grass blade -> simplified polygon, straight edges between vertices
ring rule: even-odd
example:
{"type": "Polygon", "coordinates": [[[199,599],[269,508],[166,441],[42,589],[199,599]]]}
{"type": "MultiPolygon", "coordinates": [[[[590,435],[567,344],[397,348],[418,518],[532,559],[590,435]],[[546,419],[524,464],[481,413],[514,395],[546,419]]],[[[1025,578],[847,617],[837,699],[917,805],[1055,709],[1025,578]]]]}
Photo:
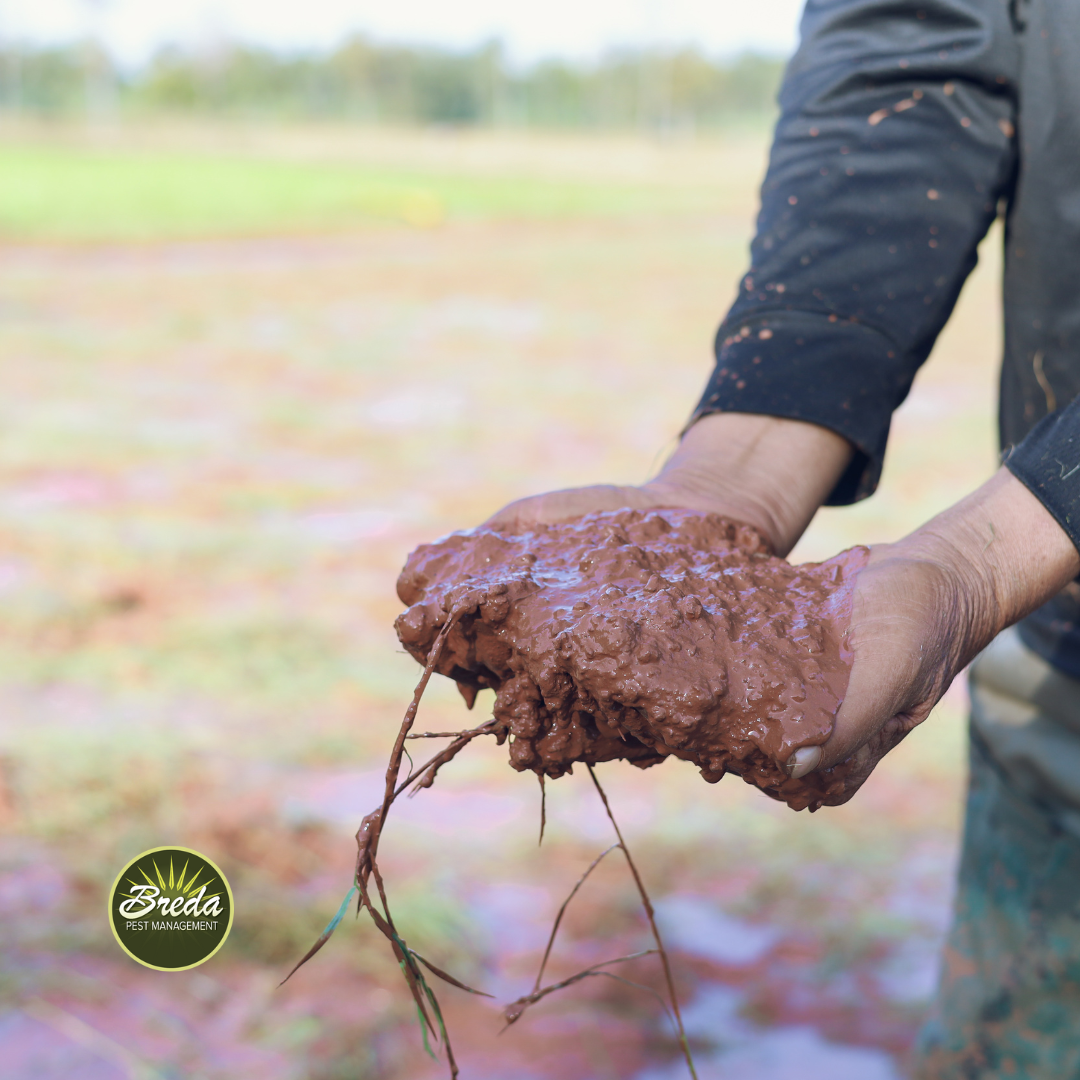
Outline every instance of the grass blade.
{"type": "Polygon", "coordinates": [[[409,949],[410,954],[431,971],[436,976],[449,984],[474,995],[494,998],[491,994],[474,989],[461,982],[427,960],[414,950],[409,949]]]}
{"type": "Polygon", "coordinates": [[[620,846],[616,843],[597,856],[577,881],[561,906],[554,922],[534,985],[533,993],[538,991],[552,950],[556,935],[565,912],[569,904],[591,873],[609,853],[620,846]]]}
{"type": "Polygon", "coordinates": [[[545,777],[543,771],[538,774],[541,796],[540,823],[538,846],[542,846],[546,825],[546,796],[545,777]]]}
{"type": "Polygon", "coordinates": [[[618,845],[622,850],[636,885],[660,956],[671,1005],[677,1024],[679,1041],[692,1080],[698,1080],[696,1071],[683,1024],[669,958],[663,943],[655,917],[655,913],[641,877],[626,845],[609,803],[606,793],[600,784],[592,764],[586,763],[592,781],[601,799],[608,817],[618,839],[618,845]]]}
{"type": "Polygon", "coordinates": [[[516,1022],[528,1008],[550,994],[597,974],[610,965],[629,961],[658,953],[657,949],[648,949],[594,965],[567,978],[516,1000],[505,1007],[504,1014],[508,1026],[516,1022]]]}
{"type": "Polygon", "coordinates": [[[296,971],[315,955],[327,942],[342,920],[353,896],[358,891],[355,883],[347,893],[336,914],[313,945],[282,981],[279,986],[288,981],[296,971]]]}

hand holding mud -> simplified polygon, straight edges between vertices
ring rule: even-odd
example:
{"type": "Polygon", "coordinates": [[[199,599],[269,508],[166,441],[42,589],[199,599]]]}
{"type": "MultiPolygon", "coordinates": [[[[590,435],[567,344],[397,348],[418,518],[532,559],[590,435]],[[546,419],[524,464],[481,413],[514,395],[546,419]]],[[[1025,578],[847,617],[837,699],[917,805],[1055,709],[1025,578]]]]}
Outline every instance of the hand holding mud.
{"type": "Polygon", "coordinates": [[[706,415],[692,425],[658,475],[641,486],[600,485],[550,492],[517,500],[493,515],[486,524],[499,527],[562,522],[593,512],[624,509],[678,508],[711,513],[753,527],[775,555],[787,555],[848,464],[853,450],[845,439],[814,424],[765,416],[732,413],[706,415]]]}
{"type": "Polygon", "coordinates": [[[1065,532],[1024,485],[1003,468],[983,486],[897,543],[872,547],[867,566],[859,573],[855,586],[847,640],[854,659],[846,694],[821,762],[826,769],[840,761],[855,763],[853,776],[866,777],[882,757],[927,716],[958,673],[1004,628],[1013,624],[1048,600],[1080,573],[1080,556],[1065,532]]]}
{"type": "Polygon", "coordinates": [[[524,530],[481,528],[417,548],[398,581],[399,596],[411,606],[395,623],[401,643],[418,659],[427,657],[442,629],[453,621],[436,669],[456,680],[470,705],[480,687],[495,689],[494,719],[500,743],[509,736],[511,765],[554,778],[581,764],[622,758],[644,768],[673,756],[693,761],[711,783],[732,771],[797,809],[845,801],[851,793],[846,765],[799,780],[784,769],[796,752],[825,743],[846,686],[850,659],[844,645],[854,573],[866,560],[866,549],[855,549],[819,566],[796,567],[768,554],[755,530],[717,517],[684,510],[618,510],[524,530]]]}
{"type": "Polygon", "coordinates": [[[540,983],[564,906],[555,922],[534,990],[503,1010],[508,1024],[549,994],[622,962],[656,954],[661,960],[677,1036],[692,1078],[696,1074],[668,958],[649,898],[592,766],[620,758],[645,769],[672,756],[693,761],[711,783],[732,772],[796,810],[846,802],[889,750],[926,717],[960,669],[1000,632],[1055,594],[1080,572],[1080,553],[1044,505],[1005,468],[973,494],[896,544],[852,549],[820,564],[793,566],[771,552],[788,551],[850,459],[850,448],[825,430],[791,422],[720,416],[684,444],[655,481],[640,488],[597,487],[558,492],[513,504],[484,526],[417,548],[398,579],[399,598],[409,606],[395,624],[401,642],[425,666],[389,760],[383,803],[360,825],[354,883],[331,923],[293,971],[306,962],[327,942],[357,892],[400,963],[425,1030],[442,1038],[452,1078],[459,1074],[439,1007],[422,969],[468,992],[477,993],[411,950],[394,926],[376,856],[386,815],[399,794],[431,785],[440,769],[479,735],[507,743],[513,768],[555,778],[586,764],[622,849],[640,896],[657,947],[601,963],[543,988],[540,983]],[[493,716],[469,731],[413,734],[416,711],[430,676],[437,670],[454,679],[471,708],[481,687],[496,690],[493,716]],[[407,738],[451,738],[449,746],[401,778],[407,738]],[[662,505],[685,498],[690,509],[662,505]],[[776,474],[792,487],[769,484],[776,474]],[[379,907],[368,889],[374,879],[379,907]]]}
{"type": "MultiPolygon", "coordinates": [[[[1000,631],[1043,603],[1080,572],[1080,559],[1070,540],[1038,500],[1005,469],[963,501],[896,544],[873,547],[865,566],[846,578],[843,588],[850,589],[850,623],[835,646],[849,661],[850,680],[838,695],[842,701],[829,737],[807,743],[782,763],[796,782],[816,769],[844,781],[825,794],[818,782],[815,796],[790,803],[813,806],[844,801],[861,785],[880,759],[928,714],[960,670],[1000,631]]],[[[534,522],[561,522],[591,511],[681,505],[752,523],[776,551],[789,551],[850,458],[850,447],[835,435],[812,425],[755,416],[724,415],[705,418],[689,431],[681,447],[655,481],[638,488],[595,487],[556,492],[519,501],[493,517],[489,525],[521,532],[534,522]]],[[[769,793],[786,798],[777,785],[769,793]]]]}

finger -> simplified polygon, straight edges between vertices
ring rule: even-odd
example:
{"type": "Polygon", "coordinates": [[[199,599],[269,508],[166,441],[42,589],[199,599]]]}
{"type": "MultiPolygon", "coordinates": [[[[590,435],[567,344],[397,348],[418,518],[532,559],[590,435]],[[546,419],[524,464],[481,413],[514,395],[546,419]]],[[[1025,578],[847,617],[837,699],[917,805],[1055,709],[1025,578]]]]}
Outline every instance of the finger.
{"type": "Polygon", "coordinates": [[[656,499],[637,488],[612,485],[594,485],[587,487],[552,491],[515,501],[494,514],[485,524],[491,526],[526,527],[530,525],[561,523],[591,512],[618,510],[627,507],[642,509],[654,504],[656,499]]]}
{"type": "Polygon", "coordinates": [[[787,763],[786,768],[790,777],[794,779],[801,779],[818,767],[822,759],[823,753],[821,746],[802,747],[794,753],[787,763]]]}

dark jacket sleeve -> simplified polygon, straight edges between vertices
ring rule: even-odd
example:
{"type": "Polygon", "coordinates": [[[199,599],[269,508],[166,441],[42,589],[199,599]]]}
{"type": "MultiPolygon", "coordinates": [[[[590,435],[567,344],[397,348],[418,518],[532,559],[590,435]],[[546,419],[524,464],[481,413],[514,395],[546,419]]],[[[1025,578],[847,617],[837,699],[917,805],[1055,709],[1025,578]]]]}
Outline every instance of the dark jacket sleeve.
{"type": "Polygon", "coordinates": [[[1019,445],[1009,451],[1004,464],[1039,499],[1080,550],[1080,396],[1065,407],[1043,418],[1022,441],[1019,445]]]}
{"type": "Polygon", "coordinates": [[[840,433],[857,448],[853,462],[827,501],[836,506],[871,495],[880,475],[892,412],[902,403],[976,262],[976,249],[1014,179],[1016,43],[1005,0],[808,0],[802,22],[802,44],[787,69],[780,95],[781,114],[762,191],[757,233],[737,299],[717,333],[717,365],[693,417],[719,411],[759,413],[809,421],[840,433]]]}

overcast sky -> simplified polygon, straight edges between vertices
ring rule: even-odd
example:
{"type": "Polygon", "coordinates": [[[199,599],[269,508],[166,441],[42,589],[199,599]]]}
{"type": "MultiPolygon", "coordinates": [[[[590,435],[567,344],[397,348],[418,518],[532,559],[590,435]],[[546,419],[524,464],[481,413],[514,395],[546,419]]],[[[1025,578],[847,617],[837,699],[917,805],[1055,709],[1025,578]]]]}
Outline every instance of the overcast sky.
{"type": "Polygon", "coordinates": [[[61,42],[84,36],[91,27],[124,62],[137,65],[165,43],[213,43],[227,38],[288,49],[332,46],[350,33],[362,31],[380,40],[466,47],[494,37],[502,39],[516,63],[526,63],[551,55],[586,59],[614,46],[639,45],[645,42],[695,43],[710,53],[729,54],[749,49],[786,55],[794,47],[801,0],[437,0],[171,0],[0,0],[0,37],[38,42],[61,42]]]}

